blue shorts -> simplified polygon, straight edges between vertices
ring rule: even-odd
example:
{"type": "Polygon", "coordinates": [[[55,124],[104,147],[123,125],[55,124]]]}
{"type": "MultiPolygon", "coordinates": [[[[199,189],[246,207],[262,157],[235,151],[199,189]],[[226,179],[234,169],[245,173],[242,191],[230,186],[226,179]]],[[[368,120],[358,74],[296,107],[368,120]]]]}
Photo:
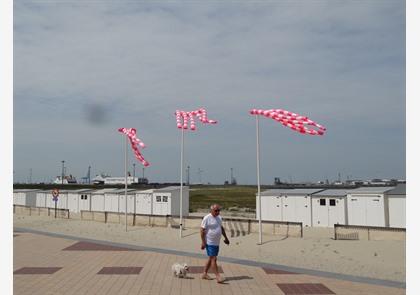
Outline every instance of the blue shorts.
{"type": "Polygon", "coordinates": [[[219,246],[213,245],[207,245],[206,243],[206,247],[207,255],[210,256],[218,256],[219,250],[219,246]]]}

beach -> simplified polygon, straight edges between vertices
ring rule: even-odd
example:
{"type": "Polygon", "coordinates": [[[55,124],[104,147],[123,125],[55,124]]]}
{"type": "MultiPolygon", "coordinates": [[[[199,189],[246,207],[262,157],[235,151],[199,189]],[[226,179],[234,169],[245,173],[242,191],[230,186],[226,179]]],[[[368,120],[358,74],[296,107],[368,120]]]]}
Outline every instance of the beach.
{"type": "MultiPolygon", "coordinates": [[[[289,266],[352,275],[380,279],[404,282],[406,261],[405,248],[405,241],[383,241],[333,240],[333,228],[304,228],[303,238],[268,235],[263,234],[263,245],[257,245],[258,239],[258,233],[230,237],[230,245],[221,244],[220,256],[289,266]]],[[[150,247],[183,251],[193,253],[205,253],[200,248],[201,242],[198,229],[187,229],[183,231],[183,238],[179,238],[179,229],[167,227],[129,226],[126,233],[125,225],[73,219],[55,219],[50,217],[14,215],[14,228],[24,228],[78,237],[150,247]]]]}

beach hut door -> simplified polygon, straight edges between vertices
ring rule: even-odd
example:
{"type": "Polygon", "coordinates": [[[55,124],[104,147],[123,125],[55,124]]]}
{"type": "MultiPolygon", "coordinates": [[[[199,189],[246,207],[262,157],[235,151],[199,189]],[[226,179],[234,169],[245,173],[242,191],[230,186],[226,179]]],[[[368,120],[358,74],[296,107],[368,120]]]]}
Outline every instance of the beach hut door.
{"type": "Polygon", "coordinates": [[[317,200],[318,202],[318,208],[319,212],[318,219],[318,224],[316,224],[316,226],[327,227],[329,226],[329,221],[328,214],[329,216],[328,207],[328,203],[327,205],[328,199],[324,198],[321,198],[317,200]]]}
{"type": "Polygon", "coordinates": [[[372,226],[385,226],[383,219],[384,214],[383,209],[380,198],[378,197],[372,197],[374,198],[369,198],[366,205],[367,213],[366,212],[367,225],[372,226]]]}

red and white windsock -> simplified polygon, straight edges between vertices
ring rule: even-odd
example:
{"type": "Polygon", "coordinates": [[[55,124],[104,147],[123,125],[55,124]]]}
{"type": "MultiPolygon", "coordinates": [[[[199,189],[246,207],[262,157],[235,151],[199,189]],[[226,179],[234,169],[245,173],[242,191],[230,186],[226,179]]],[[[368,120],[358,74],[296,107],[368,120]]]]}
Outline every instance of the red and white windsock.
{"type": "Polygon", "coordinates": [[[146,147],[144,143],[136,136],[136,129],[134,128],[119,128],[118,131],[127,135],[127,136],[130,141],[132,149],[136,158],[146,167],[150,165],[150,163],[146,161],[140,152],[140,148],[144,148],[146,147]]]}
{"type": "Polygon", "coordinates": [[[287,127],[288,127],[295,131],[299,132],[303,134],[316,135],[323,135],[327,129],[325,127],[309,119],[309,118],[295,113],[280,109],[272,109],[266,110],[256,109],[252,109],[250,112],[251,115],[262,115],[266,117],[271,118],[287,127]]]}
{"type": "Polygon", "coordinates": [[[202,123],[205,124],[216,124],[217,122],[218,121],[208,119],[206,110],[203,108],[197,109],[199,110],[189,112],[178,110],[175,112],[177,124],[177,128],[182,129],[188,129],[195,130],[196,128],[195,122],[194,120],[194,116],[197,116],[202,123]],[[188,125],[188,120],[190,124],[190,126],[188,126],[188,125]]]}

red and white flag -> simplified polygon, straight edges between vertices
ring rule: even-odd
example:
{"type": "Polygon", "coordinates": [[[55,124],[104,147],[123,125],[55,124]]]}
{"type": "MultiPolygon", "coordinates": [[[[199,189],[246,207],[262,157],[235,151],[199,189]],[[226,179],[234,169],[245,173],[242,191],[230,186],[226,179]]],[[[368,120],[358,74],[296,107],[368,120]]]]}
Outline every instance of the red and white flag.
{"type": "Polygon", "coordinates": [[[135,157],[146,167],[150,165],[149,162],[146,161],[142,155],[140,151],[140,148],[145,148],[145,144],[136,136],[136,129],[134,128],[119,128],[118,131],[127,135],[127,136],[130,141],[135,157]]]}
{"type": "Polygon", "coordinates": [[[316,135],[323,135],[327,129],[325,127],[309,119],[309,118],[295,113],[280,109],[272,109],[266,110],[256,109],[252,109],[249,114],[256,115],[262,115],[271,118],[287,127],[288,127],[295,131],[299,132],[303,134],[316,135]]]}
{"type": "Polygon", "coordinates": [[[215,124],[218,122],[214,120],[209,120],[207,117],[207,111],[203,108],[197,109],[199,110],[189,112],[178,110],[175,112],[177,124],[177,128],[182,129],[188,129],[195,130],[196,128],[195,122],[194,120],[194,116],[197,116],[202,123],[205,124],[215,124]],[[188,126],[188,120],[190,124],[189,128],[188,126]]]}

